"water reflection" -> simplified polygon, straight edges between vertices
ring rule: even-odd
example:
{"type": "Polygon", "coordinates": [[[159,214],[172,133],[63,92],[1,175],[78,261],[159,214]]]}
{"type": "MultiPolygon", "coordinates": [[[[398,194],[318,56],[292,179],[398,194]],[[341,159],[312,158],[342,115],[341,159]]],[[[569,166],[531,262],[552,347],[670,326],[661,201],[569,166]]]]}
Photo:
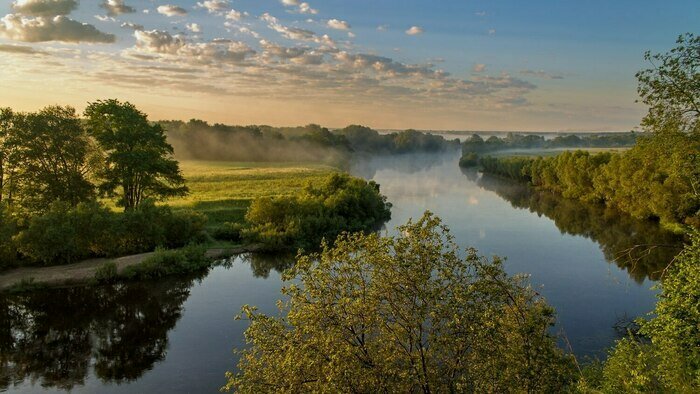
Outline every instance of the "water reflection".
{"type": "Polygon", "coordinates": [[[168,341],[167,334],[182,316],[182,305],[189,295],[189,290],[198,277],[183,277],[159,282],[143,282],[103,286],[75,287],[39,291],[0,298],[0,389],[5,389],[26,380],[37,382],[42,386],[68,390],[83,384],[91,372],[104,383],[121,383],[136,380],[165,357],[168,341]]]}
{"type": "Polygon", "coordinates": [[[612,262],[625,271],[638,283],[642,283],[646,279],[658,280],[663,270],[680,250],[682,246],[682,237],[664,230],[656,223],[638,220],[601,205],[566,199],[552,193],[535,190],[527,185],[486,174],[482,176],[473,169],[462,169],[465,176],[486,190],[492,191],[507,201],[515,208],[526,209],[540,216],[544,215],[553,221],[562,233],[586,237],[598,243],[607,261],[612,262]]]}

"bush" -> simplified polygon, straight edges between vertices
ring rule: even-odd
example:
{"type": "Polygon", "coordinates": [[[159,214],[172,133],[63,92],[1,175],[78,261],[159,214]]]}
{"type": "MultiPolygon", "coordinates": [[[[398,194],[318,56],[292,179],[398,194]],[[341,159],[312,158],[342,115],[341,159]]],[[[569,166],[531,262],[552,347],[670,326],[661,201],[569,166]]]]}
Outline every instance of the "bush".
{"type": "Polygon", "coordinates": [[[302,192],[295,196],[278,198],[261,198],[254,201],[245,216],[250,226],[243,234],[249,241],[262,243],[270,250],[318,249],[323,238],[332,243],[340,232],[367,232],[375,229],[390,218],[390,205],[380,193],[378,184],[343,174],[332,174],[317,186],[308,184],[302,192]]]}
{"type": "Polygon", "coordinates": [[[113,282],[118,277],[118,273],[116,263],[112,261],[105,263],[99,267],[96,271],[94,277],[98,282],[102,283],[106,283],[113,282]]]}
{"type": "Polygon", "coordinates": [[[153,279],[175,274],[179,274],[193,272],[209,267],[210,261],[206,256],[206,247],[199,245],[189,245],[184,248],[174,250],[158,248],[153,255],[145,259],[139,264],[126,267],[122,272],[121,276],[127,279],[153,279]]]}
{"type": "Polygon", "coordinates": [[[225,222],[220,226],[213,230],[212,233],[213,238],[218,240],[222,240],[234,242],[238,242],[242,241],[244,226],[239,223],[225,222]]]}
{"type": "Polygon", "coordinates": [[[8,269],[19,264],[19,252],[15,241],[13,238],[18,234],[18,225],[16,220],[10,213],[6,207],[0,206],[0,270],[8,269]]]}
{"type": "Polygon", "coordinates": [[[63,264],[94,256],[102,256],[108,254],[110,247],[111,233],[113,225],[113,213],[106,208],[95,202],[89,203],[82,203],[72,209],[67,203],[58,201],[52,204],[45,215],[30,217],[28,227],[17,236],[17,246],[20,253],[31,261],[44,264],[63,264]]]}
{"type": "Polygon", "coordinates": [[[469,152],[471,153],[467,153],[461,157],[459,162],[459,166],[464,167],[474,167],[478,165],[479,163],[479,155],[473,152],[469,152]]]}
{"type": "MultiPolygon", "coordinates": [[[[93,257],[105,257],[140,253],[154,250],[157,246],[170,247],[180,247],[194,241],[200,241],[205,235],[203,230],[207,219],[204,215],[189,211],[174,212],[167,206],[156,206],[151,202],[144,203],[139,208],[121,213],[113,212],[97,202],[82,203],[73,208],[65,203],[57,202],[52,204],[48,212],[40,216],[31,217],[26,228],[11,243],[0,245],[0,254],[5,253],[12,254],[12,245],[15,245],[22,256],[31,263],[52,264],[65,264],[93,257]]],[[[5,232],[12,233],[11,228],[3,226],[0,230],[0,237],[5,237],[5,232]]]]}

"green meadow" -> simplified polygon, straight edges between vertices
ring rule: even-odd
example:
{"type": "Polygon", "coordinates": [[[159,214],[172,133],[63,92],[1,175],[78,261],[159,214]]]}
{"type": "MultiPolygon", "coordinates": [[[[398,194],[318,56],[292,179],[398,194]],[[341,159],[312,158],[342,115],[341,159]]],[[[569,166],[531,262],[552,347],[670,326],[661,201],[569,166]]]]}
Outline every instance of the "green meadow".
{"type": "Polygon", "coordinates": [[[317,181],[338,170],[334,167],[318,164],[296,163],[226,162],[216,161],[181,161],[180,166],[190,191],[186,197],[170,199],[164,202],[175,209],[193,209],[206,215],[209,219],[208,226],[215,227],[225,222],[241,222],[248,207],[254,198],[291,195],[303,188],[309,182],[317,181]]]}

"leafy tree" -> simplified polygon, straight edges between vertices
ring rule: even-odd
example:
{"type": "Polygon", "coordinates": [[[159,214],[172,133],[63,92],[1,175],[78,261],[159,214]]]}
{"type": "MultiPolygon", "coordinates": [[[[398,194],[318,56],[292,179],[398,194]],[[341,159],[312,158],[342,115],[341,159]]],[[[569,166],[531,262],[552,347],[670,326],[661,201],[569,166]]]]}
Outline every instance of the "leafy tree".
{"type": "Polygon", "coordinates": [[[101,177],[100,190],[107,195],[114,195],[117,188],[121,189],[119,203],[127,210],[135,209],[146,198],[160,199],[175,196],[185,195],[188,191],[177,161],[172,158],[173,148],[167,141],[163,128],[158,124],[149,124],[146,115],[137,109],[133,104],[110,99],[97,101],[89,104],[85,111],[89,131],[97,140],[106,154],[106,167],[101,177]]]}
{"type": "Polygon", "coordinates": [[[501,259],[487,260],[471,248],[462,259],[447,229],[437,217],[427,212],[420,220],[399,227],[397,237],[381,237],[376,234],[346,234],[339,237],[332,248],[326,245],[321,253],[301,257],[284,278],[292,282],[282,290],[289,300],[280,304],[282,318],[266,316],[247,306],[242,310],[251,323],[246,333],[249,348],[240,352],[239,373],[227,373],[229,381],[224,389],[248,392],[559,392],[572,380],[571,358],[558,349],[549,331],[554,320],[553,311],[521,277],[510,277],[503,271],[501,259]]]}
{"type": "Polygon", "coordinates": [[[641,319],[637,322],[640,326],[639,335],[626,337],[618,342],[603,365],[597,366],[600,378],[581,382],[580,386],[587,392],[598,390],[607,393],[629,392],[642,393],[694,393],[700,391],[700,234],[694,231],[691,235],[691,242],[667,269],[661,283],[662,291],[659,295],[656,307],[649,320],[641,319]]]}
{"type": "Polygon", "coordinates": [[[638,92],[642,101],[650,107],[642,125],[654,131],[675,130],[689,132],[700,133],[700,37],[688,33],[679,36],[676,42],[677,46],[665,54],[652,54],[648,50],[645,54],[645,59],[652,64],[652,68],[641,71],[636,74],[639,82],[638,92]]]}
{"type": "Polygon", "coordinates": [[[10,183],[6,192],[9,201],[16,199],[20,205],[32,211],[45,211],[52,202],[59,200],[74,206],[81,202],[88,201],[94,198],[94,186],[89,180],[92,163],[90,159],[95,147],[85,133],[74,109],[70,107],[49,106],[36,113],[13,113],[9,111],[3,111],[4,134],[2,138],[3,149],[2,168],[7,170],[10,183]]]}

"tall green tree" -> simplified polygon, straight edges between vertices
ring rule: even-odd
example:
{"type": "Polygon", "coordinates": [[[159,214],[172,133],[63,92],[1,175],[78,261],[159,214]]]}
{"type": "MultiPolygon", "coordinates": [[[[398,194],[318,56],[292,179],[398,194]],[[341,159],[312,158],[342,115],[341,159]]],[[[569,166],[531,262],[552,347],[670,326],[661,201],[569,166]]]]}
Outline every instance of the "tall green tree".
{"type": "Polygon", "coordinates": [[[90,156],[94,147],[84,130],[74,108],[57,106],[49,106],[36,113],[13,113],[8,110],[3,111],[2,154],[2,164],[3,192],[11,203],[15,200],[21,206],[32,211],[43,211],[53,202],[59,200],[74,206],[81,202],[94,199],[94,186],[89,179],[91,168],[90,156]]]}
{"type": "Polygon", "coordinates": [[[645,59],[651,63],[652,67],[636,74],[639,82],[638,91],[642,101],[650,107],[642,123],[646,127],[654,131],[674,130],[688,132],[700,133],[700,37],[687,33],[679,36],[676,42],[677,46],[665,54],[652,54],[648,50],[645,54],[645,59]]]}
{"type": "Polygon", "coordinates": [[[141,202],[148,198],[159,199],[175,196],[185,195],[188,191],[177,161],[173,157],[173,148],[167,141],[163,128],[158,124],[151,124],[144,113],[140,111],[131,103],[112,99],[97,101],[89,104],[85,111],[89,133],[96,138],[105,153],[106,163],[99,186],[100,191],[107,195],[119,194],[119,204],[128,210],[138,207],[141,202]]]}
{"type": "Polygon", "coordinates": [[[396,238],[358,233],[339,237],[332,248],[326,246],[322,253],[298,258],[296,265],[284,275],[290,283],[283,290],[289,301],[280,303],[282,317],[271,317],[256,312],[254,308],[244,306],[244,313],[252,322],[245,335],[250,346],[241,352],[238,373],[229,373],[226,389],[248,393],[271,392],[403,392],[561,392],[572,378],[571,358],[558,349],[549,331],[554,319],[553,311],[521,277],[508,277],[499,259],[490,260],[480,257],[472,248],[463,259],[447,229],[437,217],[427,212],[420,220],[399,227],[396,238]]]}

